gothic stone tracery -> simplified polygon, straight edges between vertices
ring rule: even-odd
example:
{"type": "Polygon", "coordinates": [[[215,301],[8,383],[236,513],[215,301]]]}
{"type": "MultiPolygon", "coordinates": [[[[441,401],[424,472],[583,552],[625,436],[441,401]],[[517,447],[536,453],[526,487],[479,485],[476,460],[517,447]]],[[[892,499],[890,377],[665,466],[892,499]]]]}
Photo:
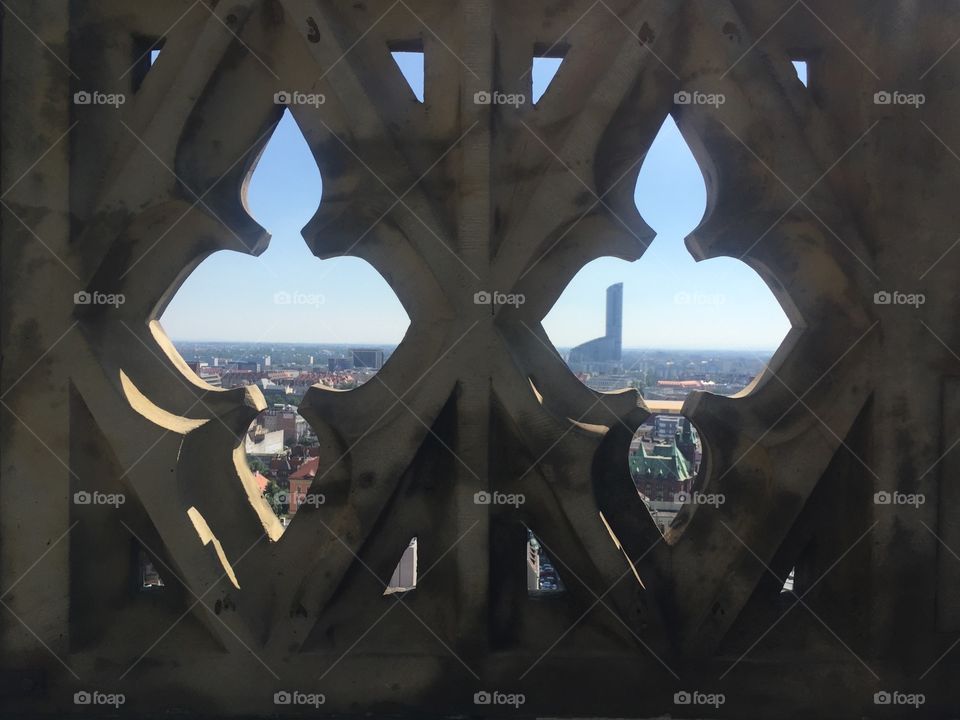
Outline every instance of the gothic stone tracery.
{"type": "Polygon", "coordinates": [[[729,716],[858,716],[875,713],[875,691],[922,688],[930,718],[957,708],[956,653],[922,677],[960,632],[960,567],[945,547],[960,551],[951,448],[958,434],[956,254],[942,256],[958,235],[957,71],[960,11],[954,2],[762,2],[758,0],[607,0],[583,2],[249,0],[65,3],[10,1],[3,18],[3,479],[0,485],[3,671],[6,703],[25,712],[73,711],[72,693],[85,687],[125,693],[132,713],[174,707],[220,715],[276,713],[272,693],[286,688],[326,694],[325,712],[477,713],[472,694],[482,688],[525,693],[527,713],[629,716],[703,711],[674,705],[674,692],[685,688],[724,693],[729,716]],[[215,390],[191,374],[154,320],[191,269],[217,249],[259,254],[269,239],[243,206],[242,187],[281,113],[277,92],[323,93],[324,104],[290,106],[324,178],[324,198],[303,236],[318,258],[358,255],[383,274],[411,318],[410,330],[377,380],[347,394],[314,387],[301,409],[321,439],[320,509],[305,508],[283,535],[243,464],[240,438],[265,401],[256,389],[215,390]],[[697,483],[728,502],[685,512],[665,542],[631,486],[626,447],[647,410],[634,391],[602,396],[580,385],[551,347],[540,322],[576,272],[598,256],[639,259],[654,236],[632,205],[636,172],[659,127],[672,112],[705,173],[708,214],[686,241],[695,258],[740,257],[766,280],[795,326],[766,372],[744,398],[695,394],[684,408],[705,436],[710,461],[697,483]],[[560,561],[569,592],[563,599],[535,604],[527,598],[521,552],[531,526],[560,561]],[[529,95],[533,52],[563,52],[563,66],[541,102],[516,107],[474,102],[485,90],[529,95]],[[174,581],[162,600],[146,601],[127,592],[132,542],[146,546],[174,581]],[[380,597],[401,549],[413,535],[419,539],[422,582],[399,602],[380,597]],[[401,46],[425,51],[425,102],[414,100],[388,52],[401,46]],[[129,499],[110,519],[69,502],[72,492],[91,484],[129,499]],[[916,511],[876,506],[875,491],[923,492],[929,501],[916,511]],[[795,566],[802,603],[781,619],[777,579],[795,566]],[[925,292],[922,311],[874,304],[876,291],[925,292]],[[493,489],[527,496],[520,510],[474,503],[474,493],[493,489]],[[82,289],[126,295],[122,307],[76,306],[72,294],[82,289]],[[128,97],[122,108],[74,105],[73,93],[94,90],[128,97]],[[924,92],[923,108],[877,105],[875,92],[924,92]],[[521,306],[476,304],[476,292],[523,293],[521,306]],[[723,94],[723,106],[676,103],[681,91],[723,94]],[[148,73],[141,54],[162,37],[162,57],[148,73]],[[790,59],[809,61],[810,89],[797,81],[790,59]]]}

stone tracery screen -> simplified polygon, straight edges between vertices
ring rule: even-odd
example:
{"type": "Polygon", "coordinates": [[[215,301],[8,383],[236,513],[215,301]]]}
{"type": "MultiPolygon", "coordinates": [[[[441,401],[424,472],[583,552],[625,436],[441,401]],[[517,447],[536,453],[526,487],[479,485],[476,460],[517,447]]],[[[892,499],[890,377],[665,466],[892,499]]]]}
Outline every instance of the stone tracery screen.
{"type": "Polygon", "coordinates": [[[0,484],[2,704],[18,712],[98,714],[117,706],[134,715],[173,709],[212,715],[327,713],[628,716],[875,716],[906,702],[931,718],[957,711],[957,535],[948,458],[956,443],[952,378],[959,364],[955,283],[960,138],[954,125],[960,10],[954,3],[686,0],[570,2],[249,0],[69,3],[8,1],[3,8],[3,475],[0,484]],[[695,394],[684,405],[710,452],[696,488],[726,496],[721,506],[689,506],[664,539],[629,480],[627,446],[648,411],[636,391],[600,394],[580,385],[553,349],[540,323],[577,270],[601,255],[640,260],[653,235],[633,207],[633,186],[645,153],[668,113],[674,117],[707,178],[708,214],[686,242],[695,258],[739,257],[764,278],[794,326],[762,377],[740,398],[695,394]],[[191,270],[217,249],[259,255],[270,240],[243,203],[245,183],[284,109],[291,111],[324,177],[323,199],[302,235],[314,255],[363,257],[384,276],[411,319],[407,334],[375,381],[347,393],[312,387],[299,408],[319,438],[321,460],[313,486],[326,502],[304,507],[284,534],[243,461],[242,436],[266,401],[256,388],[215,389],[191,373],[155,320],[191,270]],[[526,592],[528,527],[565,577],[563,596],[535,601],[526,592]],[[424,102],[412,97],[389,53],[414,48],[424,52],[424,102]],[[416,591],[383,594],[410,538],[417,538],[416,591]],[[531,103],[531,58],[562,53],[563,62],[546,95],[531,103]],[[523,506],[476,501],[490,493],[525,497],[523,506]],[[794,599],[785,607],[779,590],[795,567],[794,599]],[[808,62],[809,89],[798,82],[790,61],[808,62]],[[522,305],[476,300],[522,294],[522,305]],[[146,582],[144,555],[164,587],[146,582]],[[160,40],[164,50],[153,68],[146,59],[160,40]]]}

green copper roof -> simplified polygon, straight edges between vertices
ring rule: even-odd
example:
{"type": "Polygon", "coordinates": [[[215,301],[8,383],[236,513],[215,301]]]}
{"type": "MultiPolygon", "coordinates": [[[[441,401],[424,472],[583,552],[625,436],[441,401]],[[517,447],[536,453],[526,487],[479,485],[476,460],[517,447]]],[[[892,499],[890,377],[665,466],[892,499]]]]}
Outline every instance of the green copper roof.
{"type": "Polygon", "coordinates": [[[694,476],[690,464],[674,443],[667,445],[654,445],[651,454],[647,454],[647,447],[641,443],[637,452],[630,455],[630,467],[633,475],[639,479],[646,477],[664,477],[682,481],[694,476]]]}

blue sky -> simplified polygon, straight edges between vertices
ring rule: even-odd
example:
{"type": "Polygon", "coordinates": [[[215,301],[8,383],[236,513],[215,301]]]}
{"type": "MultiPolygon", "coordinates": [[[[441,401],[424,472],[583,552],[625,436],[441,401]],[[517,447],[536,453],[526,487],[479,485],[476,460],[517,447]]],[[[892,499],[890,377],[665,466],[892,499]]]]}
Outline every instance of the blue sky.
{"type": "MultiPolygon", "coordinates": [[[[322,193],[321,175],[294,120],[285,114],[253,174],[247,200],[253,216],[273,235],[269,247],[259,258],[223,250],[208,258],[190,275],[162,315],[161,324],[173,340],[397,344],[409,325],[407,315],[382,277],[364,261],[348,257],[320,261],[309,252],[299,233],[318,207],[322,193]],[[274,299],[278,291],[317,299],[307,304],[277,304],[274,299]]],[[[555,345],[567,348],[603,333],[605,287],[616,282],[624,282],[624,347],[724,349],[775,349],[790,327],[778,303],[758,275],[738,260],[721,258],[695,263],[683,245],[683,237],[699,224],[706,204],[703,177],[673,120],[668,117],[640,170],[636,193],[637,209],[658,235],[642,258],[633,263],[602,257],[579,271],[543,323],[555,345]]],[[[398,62],[418,97],[422,97],[422,59],[414,53],[398,54],[398,62]]],[[[544,60],[534,64],[534,100],[542,94],[560,61],[544,60]]]]}

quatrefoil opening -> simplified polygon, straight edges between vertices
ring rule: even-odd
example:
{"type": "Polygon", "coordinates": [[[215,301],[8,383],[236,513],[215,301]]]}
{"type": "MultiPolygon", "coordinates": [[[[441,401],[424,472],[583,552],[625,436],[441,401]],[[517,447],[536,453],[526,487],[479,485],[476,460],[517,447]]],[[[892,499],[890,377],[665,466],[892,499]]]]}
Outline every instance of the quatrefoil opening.
{"type": "Polygon", "coordinates": [[[273,236],[270,246],[256,257],[220,251],[207,257],[185,277],[165,307],[160,321],[171,334],[191,373],[203,384],[225,389],[246,386],[264,405],[245,429],[234,450],[238,475],[260,519],[269,526],[271,537],[278,538],[299,511],[318,509],[324,494],[310,483],[320,483],[318,437],[297,409],[309,389],[315,385],[346,393],[373,379],[405,332],[410,320],[387,283],[372,267],[359,258],[341,257],[322,261],[312,256],[300,236],[300,228],[315,215],[323,189],[320,174],[310,150],[291,113],[285,110],[243,187],[243,205],[273,236]]]}

